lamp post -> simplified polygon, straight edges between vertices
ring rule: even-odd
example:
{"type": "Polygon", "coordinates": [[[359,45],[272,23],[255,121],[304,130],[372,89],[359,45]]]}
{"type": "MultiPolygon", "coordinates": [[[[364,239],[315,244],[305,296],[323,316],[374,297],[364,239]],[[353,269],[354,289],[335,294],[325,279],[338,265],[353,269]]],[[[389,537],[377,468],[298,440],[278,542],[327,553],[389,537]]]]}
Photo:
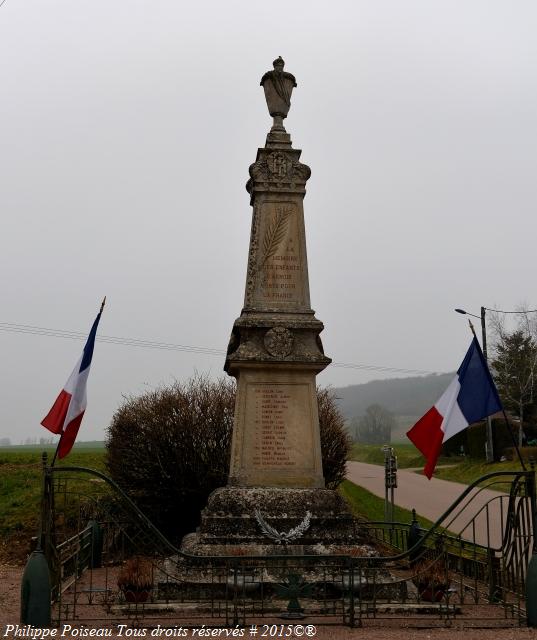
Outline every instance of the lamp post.
{"type": "MultiPolygon", "coordinates": [[[[488,366],[487,346],[486,325],[485,316],[486,318],[486,307],[481,306],[480,311],[480,316],[468,312],[462,309],[457,308],[454,310],[458,313],[471,316],[480,319],[482,332],[482,349],[485,360],[488,366]]],[[[489,415],[486,419],[486,462],[494,462],[494,450],[491,418],[489,415]]]]}

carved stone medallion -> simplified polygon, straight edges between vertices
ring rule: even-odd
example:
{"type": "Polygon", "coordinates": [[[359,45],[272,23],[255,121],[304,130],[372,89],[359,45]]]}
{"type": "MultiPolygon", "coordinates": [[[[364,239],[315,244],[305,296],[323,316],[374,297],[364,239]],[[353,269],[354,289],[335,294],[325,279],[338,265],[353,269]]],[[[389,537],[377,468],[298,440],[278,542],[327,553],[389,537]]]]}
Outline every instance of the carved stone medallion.
{"type": "Polygon", "coordinates": [[[294,340],[291,331],[284,327],[276,326],[271,329],[265,334],[264,341],[264,346],[269,354],[275,357],[286,357],[292,352],[294,340]]]}
{"type": "Polygon", "coordinates": [[[281,152],[272,152],[267,158],[267,165],[271,175],[277,179],[282,179],[287,176],[292,166],[292,160],[285,154],[281,152]]]}

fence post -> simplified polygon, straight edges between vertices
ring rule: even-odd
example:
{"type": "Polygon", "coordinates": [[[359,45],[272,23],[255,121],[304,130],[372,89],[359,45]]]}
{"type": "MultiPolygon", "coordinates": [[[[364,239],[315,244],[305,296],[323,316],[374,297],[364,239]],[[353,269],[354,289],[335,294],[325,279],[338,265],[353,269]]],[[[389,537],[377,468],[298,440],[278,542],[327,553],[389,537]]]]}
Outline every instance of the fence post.
{"type": "Polygon", "coordinates": [[[238,560],[234,560],[232,565],[233,571],[233,625],[236,626],[239,624],[238,605],[238,577],[239,569],[238,560]]]}
{"type": "MultiPolygon", "coordinates": [[[[412,520],[410,528],[408,532],[407,541],[407,550],[409,550],[420,542],[422,538],[422,531],[418,521],[417,520],[416,510],[412,508],[412,520]]],[[[421,552],[421,547],[409,553],[409,561],[411,566],[415,563],[419,556],[421,552]]]]}
{"type": "Polygon", "coordinates": [[[47,627],[51,625],[51,584],[49,566],[43,548],[46,543],[45,530],[48,529],[47,520],[49,516],[47,508],[48,503],[49,475],[46,452],[43,452],[42,458],[43,466],[42,494],[40,507],[39,530],[36,550],[32,552],[26,564],[21,583],[21,599],[20,622],[38,627],[47,627]]]}
{"type": "Polygon", "coordinates": [[[90,568],[100,568],[102,563],[103,537],[102,528],[96,520],[89,520],[87,526],[91,528],[91,539],[90,562],[90,568]]]}
{"type": "Polygon", "coordinates": [[[527,491],[530,501],[531,514],[532,534],[533,541],[532,548],[532,556],[528,565],[526,580],[526,603],[527,625],[531,627],[537,627],[537,551],[536,528],[536,497],[535,474],[535,463],[533,459],[530,462],[530,471],[526,478],[526,483],[527,491]]]}
{"type": "Polygon", "coordinates": [[[348,625],[351,627],[355,627],[355,612],[354,589],[354,571],[355,561],[351,556],[348,560],[349,568],[349,618],[348,625]]]}

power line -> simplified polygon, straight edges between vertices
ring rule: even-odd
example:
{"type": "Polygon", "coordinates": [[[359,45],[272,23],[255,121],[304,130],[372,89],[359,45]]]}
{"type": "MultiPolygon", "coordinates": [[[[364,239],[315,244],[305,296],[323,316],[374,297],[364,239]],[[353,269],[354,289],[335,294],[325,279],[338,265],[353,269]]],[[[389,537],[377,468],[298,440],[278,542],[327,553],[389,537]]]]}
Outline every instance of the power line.
{"type": "Polygon", "coordinates": [[[537,310],[530,310],[508,311],[489,308],[483,307],[488,311],[490,311],[498,313],[507,314],[516,314],[523,315],[527,313],[537,313],[537,310]]]}
{"type": "MultiPolygon", "coordinates": [[[[106,343],[117,344],[147,348],[202,353],[206,353],[210,355],[223,355],[226,353],[221,350],[210,348],[151,341],[113,336],[101,335],[97,337],[97,341],[106,343]]],[[[38,335],[79,340],[84,340],[88,337],[86,333],[41,327],[29,325],[23,325],[12,323],[0,323],[0,331],[38,335]]]]}
{"type": "MultiPolygon", "coordinates": [[[[115,344],[134,347],[195,353],[223,357],[226,352],[220,349],[194,346],[115,336],[99,335],[96,341],[111,344],[115,344]]],[[[82,332],[48,328],[39,326],[0,322],[0,331],[78,340],[86,340],[87,334],[82,332]]],[[[353,363],[345,363],[333,362],[331,366],[342,368],[389,373],[424,375],[437,373],[429,370],[412,369],[353,363]]]]}
{"type": "Polygon", "coordinates": [[[332,362],[331,366],[342,368],[375,371],[390,373],[399,373],[421,375],[428,375],[437,373],[437,372],[429,370],[411,369],[373,365],[349,363],[332,362]]]}

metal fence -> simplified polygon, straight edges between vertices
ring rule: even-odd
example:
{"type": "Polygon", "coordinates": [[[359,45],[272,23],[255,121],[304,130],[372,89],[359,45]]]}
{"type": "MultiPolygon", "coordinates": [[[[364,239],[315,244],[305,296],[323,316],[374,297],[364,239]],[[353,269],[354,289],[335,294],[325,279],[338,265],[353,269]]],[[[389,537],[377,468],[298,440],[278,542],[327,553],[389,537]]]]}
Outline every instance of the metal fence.
{"type": "Polygon", "coordinates": [[[52,577],[53,616],[55,625],[67,622],[95,626],[122,624],[149,627],[167,627],[195,625],[233,626],[306,619],[308,624],[430,626],[451,624],[455,620],[467,626],[508,626],[526,623],[524,594],[527,565],[534,550],[535,482],[534,472],[504,472],[489,474],[470,486],[430,530],[424,530],[416,523],[362,522],[362,532],[369,545],[358,544],[352,555],[294,555],[291,548],[283,546],[280,555],[264,556],[231,555],[203,557],[184,554],[166,539],[110,478],[94,470],[77,467],[45,467],[42,540],[52,577]],[[476,495],[488,488],[503,490],[473,512],[476,495]],[[145,575],[144,584],[126,584],[124,573],[130,569],[145,575]]]}

